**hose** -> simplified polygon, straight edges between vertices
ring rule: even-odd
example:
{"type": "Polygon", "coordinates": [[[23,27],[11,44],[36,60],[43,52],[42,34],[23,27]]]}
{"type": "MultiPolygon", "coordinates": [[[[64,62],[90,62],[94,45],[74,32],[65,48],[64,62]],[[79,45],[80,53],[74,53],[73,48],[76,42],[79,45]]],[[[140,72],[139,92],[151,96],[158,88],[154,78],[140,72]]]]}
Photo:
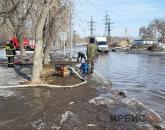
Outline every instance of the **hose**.
{"type": "Polygon", "coordinates": [[[69,69],[73,72],[83,81],[85,81],[85,79],[81,76],[80,76],[78,72],[77,73],[73,67],[68,67],[68,69],[69,69]]]}
{"type": "Polygon", "coordinates": [[[28,88],[33,87],[43,87],[56,88],[72,88],[77,87],[81,85],[83,85],[87,83],[87,81],[83,81],[83,82],[78,84],[65,86],[56,85],[42,84],[33,84],[25,85],[21,85],[7,86],[0,86],[0,89],[11,88],[26,88],[30,87],[28,88]]]}

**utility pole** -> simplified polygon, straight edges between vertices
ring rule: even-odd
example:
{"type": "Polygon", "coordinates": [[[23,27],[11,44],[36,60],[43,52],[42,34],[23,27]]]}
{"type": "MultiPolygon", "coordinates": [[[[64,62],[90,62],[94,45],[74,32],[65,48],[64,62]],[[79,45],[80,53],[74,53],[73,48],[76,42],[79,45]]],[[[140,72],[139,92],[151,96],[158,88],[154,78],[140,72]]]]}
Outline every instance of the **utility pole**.
{"type": "Polygon", "coordinates": [[[115,23],[111,23],[111,19],[109,18],[108,17],[107,30],[107,34],[108,32],[107,38],[108,36],[108,42],[111,43],[111,34],[112,26],[111,25],[115,23]]]}
{"type": "Polygon", "coordinates": [[[94,31],[95,31],[94,27],[96,22],[94,20],[93,22],[93,17],[91,15],[91,20],[92,21],[88,22],[90,27],[89,31],[90,29],[90,36],[93,37],[94,35],[94,31]]]}
{"type": "Polygon", "coordinates": [[[105,22],[105,28],[104,35],[107,36],[108,24],[108,18],[111,17],[107,14],[107,10],[106,12],[105,19],[104,18],[105,22]]]}
{"type": "Polygon", "coordinates": [[[84,29],[84,36],[83,41],[85,44],[86,40],[86,29],[84,29]]]}
{"type": "Polygon", "coordinates": [[[158,30],[157,26],[158,24],[158,20],[155,20],[155,33],[154,31],[155,35],[155,40],[154,38],[156,45],[157,43],[158,37],[157,33],[158,35],[158,30]]]}
{"type": "Polygon", "coordinates": [[[84,38],[86,38],[86,29],[84,29],[84,38]]]}
{"type": "Polygon", "coordinates": [[[127,39],[127,35],[128,31],[126,27],[125,29],[125,42],[127,39]]]}
{"type": "Polygon", "coordinates": [[[105,22],[105,35],[108,39],[108,42],[111,43],[111,34],[112,26],[111,25],[115,23],[111,23],[111,20],[110,15],[106,14],[108,13],[106,11],[105,22]]]}
{"type": "Polygon", "coordinates": [[[108,21],[107,25],[108,23],[107,27],[108,25],[108,31],[107,29],[108,33],[108,42],[111,43],[111,21],[109,17],[108,21]]]}

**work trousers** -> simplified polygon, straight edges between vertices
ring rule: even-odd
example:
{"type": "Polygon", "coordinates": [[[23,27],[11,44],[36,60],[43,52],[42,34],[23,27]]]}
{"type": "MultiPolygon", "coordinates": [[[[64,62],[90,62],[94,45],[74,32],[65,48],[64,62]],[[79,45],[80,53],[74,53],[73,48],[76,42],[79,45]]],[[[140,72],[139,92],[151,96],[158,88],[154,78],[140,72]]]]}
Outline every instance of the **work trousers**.
{"type": "Polygon", "coordinates": [[[8,67],[13,67],[14,65],[14,56],[10,56],[9,58],[8,56],[8,67]]]}
{"type": "Polygon", "coordinates": [[[89,72],[90,73],[92,74],[94,70],[94,60],[89,60],[88,62],[89,70],[88,68],[89,72]]]}

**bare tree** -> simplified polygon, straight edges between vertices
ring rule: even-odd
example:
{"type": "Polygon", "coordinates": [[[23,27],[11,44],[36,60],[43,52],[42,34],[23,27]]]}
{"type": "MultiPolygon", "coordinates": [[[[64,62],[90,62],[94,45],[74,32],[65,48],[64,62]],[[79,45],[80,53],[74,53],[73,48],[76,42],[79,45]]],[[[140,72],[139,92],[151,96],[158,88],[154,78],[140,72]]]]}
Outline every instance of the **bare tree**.
{"type": "Polygon", "coordinates": [[[60,3],[59,2],[58,7],[51,8],[53,9],[51,11],[50,9],[48,21],[46,26],[47,30],[47,36],[45,41],[44,54],[44,65],[49,64],[49,55],[51,47],[54,41],[55,42],[56,42],[59,32],[66,31],[69,19],[68,9],[67,7],[67,3],[60,3]]]}
{"type": "Polygon", "coordinates": [[[149,24],[148,27],[144,28],[146,27],[142,27],[139,29],[139,33],[142,39],[145,40],[154,40],[154,30],[153,26],[154,28],[153,24],[149,24]]]}
{"type": "Polygon", "coordinates": [[[5,0],[1,0],[1,9],[2,11],[0,13],[1,21],[1,25],[6,25],[10,28],[13,33],[14,36],[18,38],[19,44],[20,42],[21,54],[22,56],[26,56],[26,53],[24,49],[23,40],[22,38],[24,33],[24,27],[26,27],[27,20],[29,15],[32,8],[32,6],[34,2],[34,0],[5,0]]]}
{"type": "Polygon", "coordinates": [[[165,20],[160,20],[158,24],[157,25],[157,29],[160,34],[160,39],[162,43],[165,43],[165,20]]]}
{"type": "MultiPolygon", "coordinates": [[[[59,31],[65,30],[66,26],[62,26],[67,23],[68,15],[67,16],[68,12],[66,5],[68,0],[4,0],[6,1],[0,0],[0,10],[1,8],[0,15],[0,21],[1,25],[8,25],[12,31],[14,35],[18,37],[24,33],[24,29],[26,28],[31,29],[31,31],[35,38],[35,44],[36,42],[33,58],[32,77],[32,81],[35,82],[40,82],[40,76],[43,66],[43,57],[45,60],[45,63],[49,63],[47,61],[50,49],[51,43],[55,41],[55,37],[56,38],[59,31]],[[44,36],[47,36],[46,41],[44,36]],[[45,31],[47,27],[48,29],[49,30],[45,31]],[[30,22],[30,26],[26,26],[29,24],[30,22]],[[45,58],[44,58],[44,54],[45,54],[45,58]]],[[[22,41],[22,37],[18,40],[22,41]]],[[[23,49],[23,45],[21,48],[23,49]]]]}
{"type": "Polygon", "coordinates": [[[164,44],[165,42],[165,20],[158,19],[154,19],[156,20],[153,20],[153,22],[149,23],[150,24],[146,27],[142,27],[139,29],[139,33],[142,38],[142,39],[149,40],[161,40],[164,44]]]}
{"type": "Polygon", "coordinates": [[[145,33],[146,29],[145,27],[141,27],[139,30],[139,37],[143,37],[144,36],[146,32],[145,33]]]}
{"type": "Polygon", "coordinates": [[[37,17],[35,37],[36,44],[33,58],[33,62],[32,75],[32,81],[35,82],[40,82],[40,76],[43,66],[43,44],[44,46],[43,40],[43,36],[45,23],[48,16],[49,12],[52,8],[57,5],[59,1],[57,0],[45,0],[41,2],[38,2],[36,6],[39,6],[40,10],[41,11],[37,11],[37,16],[39,17],[37,17]]]}

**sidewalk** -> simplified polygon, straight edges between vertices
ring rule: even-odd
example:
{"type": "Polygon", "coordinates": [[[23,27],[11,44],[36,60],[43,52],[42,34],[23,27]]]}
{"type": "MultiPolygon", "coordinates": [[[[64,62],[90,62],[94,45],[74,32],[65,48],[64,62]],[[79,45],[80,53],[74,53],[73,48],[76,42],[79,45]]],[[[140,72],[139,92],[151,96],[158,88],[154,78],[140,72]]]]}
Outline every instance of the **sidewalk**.
{"type": "Polygon", "coordinates": [[[17,51],[17,56],[15,58],[15,64],[16,64],[14,68],[8,68],[7,65],[7,60],[6,53],[4,49],[0,49],[0,86],[19,85],[18,84],[20,83],[18,82],[23,82],[30,79],[31,71],[31,65],[30,65],[32,61],[31,58],[32,60],[31,55],[32,57],[32,52],[27,52],[27,54],[30,58],[30,60],[25,63],[27,64],[22,63],[23,60],[20,59],[20,51],[17,51]]]}
{"type": "Polygon", "coordinates": [[[28,77],[27,74],[29,74],[30,76],[31,70],[30,66],[23,66],[17,65],[13,68],[8,68],[7,65],[0,65],[0,86],[6,86],[13,85],[17,85],[20,83],[18,82],[23,82],[30,79],[29,75],[28,77]]]}

